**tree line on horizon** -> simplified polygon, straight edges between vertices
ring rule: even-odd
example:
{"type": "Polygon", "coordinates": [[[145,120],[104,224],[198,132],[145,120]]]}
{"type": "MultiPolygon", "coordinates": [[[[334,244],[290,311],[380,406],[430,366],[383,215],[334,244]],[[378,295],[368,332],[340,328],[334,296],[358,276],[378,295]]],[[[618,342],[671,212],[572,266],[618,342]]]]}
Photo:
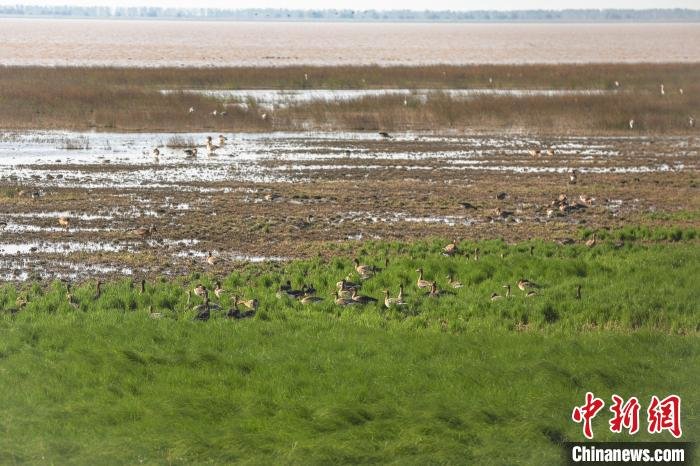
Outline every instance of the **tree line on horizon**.
{"type": "Polygon", "coordinates": [[[459,11],[449,10],[439,11],[393,10],[309,9],[227,9],[205,8],[134,7],[76,6],[67,5],[61,6],[19,5],[0,5],[0,16],[135,19],[190,19],[207,20],[226,19],[248,21],[312,21],[403,22],[690,22],[700,21],[700,9],[646,9],[642,10],[626,9],[587,9],[498,11],[492,10],[459,11]]]}

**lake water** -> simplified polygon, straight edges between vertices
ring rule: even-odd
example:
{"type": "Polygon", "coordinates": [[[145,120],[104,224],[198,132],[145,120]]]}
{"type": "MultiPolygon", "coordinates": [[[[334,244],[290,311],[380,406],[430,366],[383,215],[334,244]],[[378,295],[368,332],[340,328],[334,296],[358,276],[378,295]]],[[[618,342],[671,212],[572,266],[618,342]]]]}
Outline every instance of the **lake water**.
{"type": "Polygon", "coordinates": [[[700,24],[441,24],[411,23],[292,23],[234,22],[22,19],[0,18],[0,64],[18,65],[217,66],[314,64],[391,64],[544,63],[629,62],[700,62],[700,24]]]}

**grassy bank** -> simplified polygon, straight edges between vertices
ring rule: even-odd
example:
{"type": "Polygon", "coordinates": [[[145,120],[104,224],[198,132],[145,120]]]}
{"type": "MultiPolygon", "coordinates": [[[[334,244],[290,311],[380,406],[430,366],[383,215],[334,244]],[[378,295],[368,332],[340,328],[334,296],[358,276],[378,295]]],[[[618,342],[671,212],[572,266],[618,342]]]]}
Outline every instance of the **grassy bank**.
{"type": "MultiPolygon", "coordinates": [[[[281,321],[154,321],[139,313],[96,312],[87,314],[25,315],[12,322],[1,320],[0,365],[0,413],[0,460],[4,463],[143,464],[311,464],[346,463],[554,464],[560,461],[562,441],[583,439],[579,426],[570,422],[570,413],[589,389],[608,403],[611,395],[638,396],[645,405],[651,395],[679,394],[683,398],[684,436],[698,438],[698,378],[688,369],[699,364],[697,338],[643,334],[627,335],[604,333],[551,336],[494,332],[460,335],[358,326],[327,315],[281,321]]],[[[593,420],[597,440],[630,439],[625,434],[616,436],[607,431],[607,412],[593,420]]],[[[668,435],[653,436],[641,431],[633,440],[667,439],[668,435]]]]}
{"type": "MultiPolygon", "coordinates": [[[[679,394],[683,400],[684,440],[696,439],[699,426],[697,381],[700,320],[697,310],[700,255],[695,232],[627,230],[606,234],[594,248],[537,242],[508,245],[500,241],[461,242],[454,258],[440,255],[444,239],[414,243],[339,243],[336,259],[241,265],[225,277],[214,272],[173,281],[149,278],[143,293],[128,280],[106,284],[97,299],[93,282],[73,287],[71,306],[63,283],[4,286],[0,298],[0,463],[25,462],[127,464],[203,464],[242,463],[311,464],[346,463],[554,464],[561,461],[561,442],[582,440],[581,427],[570,420],[571,410],[589,390],[609,403],[610,395],[637,396],[645,407],[651,395],[679,394]],[[367,264],[390,265],[362,283],[362,294],[381,298],[381,289],[405,285],[407,306],[386,310],[377,305],[339,307],[329,299],[310,305],[274,296],[278,285],[289,279],[295,287],[313,283],[321,297],[328,298],[338,280],[352,273],[352,256],[367,264]],[[260,301],[254,318],[232,321],[216,310],[207,322],[194,321],[195,312],[186,303],[185,291],[200,282],[210,288],[218,277],[229,295],[215,301],[229,309],[233,293],[260,301]],[[431,299],[415,288],[417,266],[451,295],[431,299]],[[528,299],[514,284],[522,276],[539,284],[538,295],[528,299]],[[492,292],[504,293],[503,284],[513,284],[513,297],[494,301],[489,298],[492,292]],[[446,288],[447,273],[464,282],[463,289],[446,288]],[[575,298],[575,286],[582,285],[582,299],[575,298]]],[[[606,411],[593,420],[596,440],[670,440],[668,434],[653,436],[642,430],[633,438],[608,432],[606,411]]]]}
{"type": "Polygon", "coordinates": [[[62,68],[10,67],[0,68],[0,116],[4,129],[94,129],[106,131],[254,131],[319,129],[388,131],[495,130],[585,134],[693,133],[695,129],[689,127],[689,116],[698,117],[700,88],[694,78],[700,71],[699,64],[612,64],[598,65],[447,66],[407,67],[317,67],[186,69],[62,68]],[[465,102],[437,93],[426,101],[392,97],[366,98],[359,101],[303,104],[269,111],[248,100],[248,109],[227,105],[209,97],[186,94],[160,95],[159,89],[194,89],[369,89],[376,88],[443,89],[478,88],[515,89],[619,89],[619,94],[528,98],[484,96],[465,102]],[[666,96],[659,95],[659,83],[665,83],[666,96]],[[228,112],[225,116],[212,117],[213,110],[228,112]],[[627,128],[630,118],[635,120],[634,131],[627,128]],[[190,106],[198,110],[188,113],[190,106]]]}

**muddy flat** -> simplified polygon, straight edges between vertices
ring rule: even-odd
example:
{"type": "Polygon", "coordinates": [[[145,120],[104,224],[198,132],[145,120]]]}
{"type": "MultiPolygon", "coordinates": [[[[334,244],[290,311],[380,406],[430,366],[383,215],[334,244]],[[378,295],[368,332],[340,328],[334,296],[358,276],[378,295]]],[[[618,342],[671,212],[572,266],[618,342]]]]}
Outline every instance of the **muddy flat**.
{"type": "Polygon", "coordinates": [[[700,62],[700,27],[696,24],[452,24],[396,23],[367,24],[357,23],[283,23],[210,21],[204,22],[20,19],[0,18],[0,64],[55,66],[277,66],[303,64],[328,65],[396,65],[514,63],[583,63],[700,62]]]}
{"type": "Polygon", "coordinates": [[[283,261],[290,258],[331,255],[332,244],[349,240],[360,248],[363,240],[412,239],[434,236],[469,239],[500,238],[507,240],[580,238],[580,230],[661,223],[665,216],[679,214],[673,223],[697,226],[695,218],[681,215],[700,207],[697,191],[700,140],[694,137],[604,137],[460,136],[404,133],[386,136],[363,132],[228,134],[224,145],[209,156],[204,146],[207,134],[36,132],[4,132],[0,140],[0,278],[14,280],[155,274],[180,275],[202,270],[231,270],[243,261],[283,261]],[[182,147],[198,147],[198,157],[187,158],[182,147]],[[205,261],[208,250],[220,260],[213,267],[205,261]],[[139,236],[135,229],[155,227],[154,233],[139,236]],[[556,202],[561,194],[568,196],[564,209],[556,202]],[[68,228],[58,223],[62,216],[71,219],[68,228]],[[575,185],[570,180],[572,169],[577,171],[575,185]],[[161,155],[151,155],[156,146],[161,155]]]}

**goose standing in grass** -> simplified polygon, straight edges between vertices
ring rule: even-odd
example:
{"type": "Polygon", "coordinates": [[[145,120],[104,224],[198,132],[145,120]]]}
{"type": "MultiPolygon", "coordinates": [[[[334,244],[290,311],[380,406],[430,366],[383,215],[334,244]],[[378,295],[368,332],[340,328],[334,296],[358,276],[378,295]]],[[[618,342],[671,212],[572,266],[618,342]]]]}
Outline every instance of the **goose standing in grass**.
{"type": "Polygon", "coordinates": [[[501,286],[506,289],[506,293],[505,296],[506,298],[510,298],[511,296],[511,286],[510,284],[506,284],[506,285],[501,286]]]}
{"type": "Polygon", "coordinates": [[[402,284],[400,284],[399,287],[399,292],[397,296],[397,301],[403,303],[404,301],[404,289],[402,284]]]}
{"type": "Polygon", "coordinates": [[[456,280],[454,280],[452,274],[447,274],[448,285],[451,287],[456,289],[464,287],[463,286],[463,285],[460,281],[456,280]]]}
{"type": "Polygon", "coordinates": [[[434,281],[432,282],[431,283],[430,290],[427,294],[428,297],[437,298],[446,294],[449,294],[445,291],[439,290],[435,281],[434,281]]]}
{"type": "Polygon", "coordinates": [[[459,240],[455,239],[454,239],[452,243],[450,243],[443,248],[442,251],[443,255],[451,257],[451,256],[455,255],[458,251],[457,245],[459,240]]]}
{"type": "Polygon", "coordinates": [[[212,143],[212,137],[208,135],[207,139],[206,146],[208,153],[208,155],[215,155],[215,151],[220,148],[212,143]]]}
{"type": "Polygon", "coordinates": [[[423,268],[418,268],[420,269],[416,269],[416,270],[419,274],[416,284],[419,289],[430,288],[432,283],[430,281],[424,280],[423,275],[423,268]]]}
{"type": "Polygon", "coordinates": [[[69,231],[70,225],[70,218],[68,217],[61,216],[58,220],[59,225],[65,229],[65,231],[69,231]]]}
{"type": "Polygon", "coordinates": [[[359,295],[357,294],[357,290],[354,290],[351,297],[352,301],[362,304],[376,303],[377,299],[369,296],[359,295]]]}
{"type": "Polygon", "coordinates": [[[215,296],[219,299],[221,299],[225,292],[225,291],[222,287],[220,281],[217,280],[215,283],[214,292],[215,296]]]}
{"type": "Polygon", "coordinates": [[[210,309],[208,291],[207,293],[206,289],[203,297],[204,303],[194,307],[193,309],[197,314],[194,320],[205,321],[209,320],[210,316],[210,309]]]}
{"type": "Polygon", "coordinates": [[[597,243],[596,233],[593,233],[592,238],[586,241],[585,245],[589,248],[593,248],[597,243]]]}
{"type": "Polygon", "coordinates": [[[393,298],[389,297],[389,292],[386,288],[384,291],[383,289],[384,295],[384,306],[388,309],[392,308],[392,307],[405,305],[405,303],[397,298],[393,298]]]}
{"type": "Polygon", "coordinates": [[[362,287],[359,283],[354,283],[349,281],[345,279],[344,279],[339,282],[336,283],[336,287],[337,287],[339,292],[343,293],[344,292],[351,292],[362,287]]]}

